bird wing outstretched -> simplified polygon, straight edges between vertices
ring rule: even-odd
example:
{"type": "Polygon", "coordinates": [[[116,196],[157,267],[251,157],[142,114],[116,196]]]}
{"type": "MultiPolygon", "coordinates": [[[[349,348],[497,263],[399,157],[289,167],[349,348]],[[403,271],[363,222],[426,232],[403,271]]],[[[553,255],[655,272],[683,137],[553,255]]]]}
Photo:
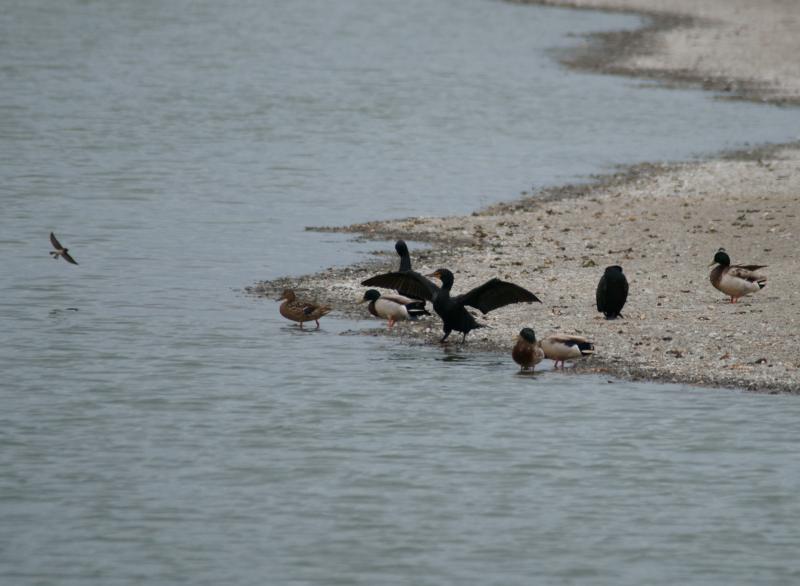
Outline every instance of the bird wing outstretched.
{"type": "Polygon", "coordinates": [[[60,251],[60,250],[64,249],[60,243],[57,239],[53,232],[51,232],[50,235],[50,241],[54,248],[60,251]]]}
{"type": "Polygon", "coordinates": [[[533,293],[513,283],[494,278],[468,292],[453,298],[456,302],[479,309],[483,314],[509,304],[521,302],[541,302],[533,293]]]}
{"type": "Polygon", "coordinates": [[[65,250],[61,253],[65,260],[72,264],[78,265],[78,262],[65,250]]]}
{"type": "Polygon", "coordinates": [[[366,286],[379,287],[393,290],[402,291],[404,295],[416,297],[431,301],[439,290],[438,286],[422,275],[414,271],[406,272],[392,272],[378,275],[365,280],[360,284],[366,286]]]}
{"type": "Polygon", "coordinates": [[[75,265],[78,265],[78,262],[69,254],[67,249],[62,246],[56,237],[52,231],[50,234],[50,240],[52,245],[58,253],[54,252],[50,253],[56,258],[57,258],[59,254],[68,262],[75,265]]]}

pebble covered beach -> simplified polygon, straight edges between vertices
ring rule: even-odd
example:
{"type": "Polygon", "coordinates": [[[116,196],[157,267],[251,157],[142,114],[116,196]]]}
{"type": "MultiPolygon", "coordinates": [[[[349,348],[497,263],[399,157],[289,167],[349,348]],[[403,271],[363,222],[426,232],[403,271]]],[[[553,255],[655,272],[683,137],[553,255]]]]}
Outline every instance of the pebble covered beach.
{"type": "MultiPolygon", "coordinates": [[[[800,234],[800,144],[788,144],[727,153],[699,162],[636,165],[588,183],[550,188],[464,216],[410,218],[323,229],[356,233],[368,238],[430,242],[431,250],[410,250],[415,269],[424,273],[446,266],[454,272],[456,294],[496,276],[520,284],[535,293],[544,303],[510,305],[480,318],[489,327],[471,332],[466,348],[508,352],[521,326],[533,327],[539,337],[556,332],[585,335],[596,343],[597,355],[577,363],[575,371],[604,373],[622,378],[658,380],[768,392],[800,392],[800,277],[796,269],[796,243],[800,234]],[[709,263],[720,246],[727,250],[735,264],[766,264],[767,287],[735,304],[709,284],[709,263]],[[621,319],[606,321],[594,306],[594,291],[605,266],[621,264],[630,283],[630,295],[621,319]]],[[[701,85],[718,91],[723,83],[734,97],[775,102],[791,108],[800,100],[800,73],[789,45],[800,45],[800,35],[789,33],[800,24],[800,8],[793,3],[771,2],[759,4],[758,19],[743,2],[708,1],[671,3],[669,13],[661,13],[661,1],[579,2],[591,8],[633,9],[656,15],[652,22],[671,23],[638,31],[633,49],[623,50],[607,36],[585,41],[596,49],[590,61],[583,46],[565,60],[575,66],[701,85]],[[766,42],[760,33],[772,23],[776,39],[766,42]],[[692,52],[702,56],[694,68],[688,66],[692,52]],[[741,54],[747,63],[721,56],[741,54]]],[[[254,294],[272,295],[285,286],[304,288],[306,294],[348,315],[365,315],[360,282],[369,276],[397,268],[397,257],[391,249],[374,261],[297,278],[261,282],[247,289],[254,294]]],[[[396,326],[389,335],[414,343],[436,344],[442,333],[436,316],[421,322],[396,326]]],[[[386,334],[385,326],[377,324],[368,334],[386,334]]],[[[544,2],[573,7],[577,2],[544,2]]]]}

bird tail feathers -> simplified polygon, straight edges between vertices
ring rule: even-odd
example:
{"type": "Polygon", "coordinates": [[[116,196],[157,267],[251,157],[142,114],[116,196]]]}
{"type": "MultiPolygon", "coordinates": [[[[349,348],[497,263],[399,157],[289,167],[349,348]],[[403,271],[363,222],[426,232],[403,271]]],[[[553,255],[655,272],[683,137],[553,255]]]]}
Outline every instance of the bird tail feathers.
{"type": "Polygon", "coordinates": [[[425,308],[425,301],[417,301],[410,303],[406,304],[406,310],[409,316],[409,319],[414,320],[423,315],[431,315],[425,308]]]}
{"type": "Polygon", "coordinates": [[[407,308],[410,320],[415,320],[424,315],[432,315],[428,311],[424,309],[414,308],[407,308]]]}

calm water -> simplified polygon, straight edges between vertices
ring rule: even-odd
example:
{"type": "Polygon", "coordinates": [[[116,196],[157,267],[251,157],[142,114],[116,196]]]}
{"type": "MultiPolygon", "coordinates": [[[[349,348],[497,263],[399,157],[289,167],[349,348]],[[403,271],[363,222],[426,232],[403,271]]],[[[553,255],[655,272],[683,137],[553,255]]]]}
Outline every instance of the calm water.
{"type": "Polygon", "coordinates": [[[567,34],[637,26],[635,17],[515,6],[487,0],[284,2],[6,0],[0,10],[0,239],[3,255],[0,289],[0,405],[0,584],[272,584],[791,583],[799,580],[800,467],[794,434],[800,410],[797,398],[624,382],[549,372],[520,378],[506,356],[397,345],[390,340],[349,334],[378,324],[327,318],[318,332],[300,332],[278,316],[276,304],[239,293],[253,281],[350,262],[379,245],[356,245],[344,236],[308,233],[302,227],[398,216],[461,213],[538,186],[581,179],[619,163],[683,158],[755,142],[798,139],[797,110],[712,101],[706,94],[640,88],[636,81],[565,72],[548,52],[578,42],[567,34]],[[54,229],[81,264],[77,268],[47,257],[47,232],[54,229]]]}

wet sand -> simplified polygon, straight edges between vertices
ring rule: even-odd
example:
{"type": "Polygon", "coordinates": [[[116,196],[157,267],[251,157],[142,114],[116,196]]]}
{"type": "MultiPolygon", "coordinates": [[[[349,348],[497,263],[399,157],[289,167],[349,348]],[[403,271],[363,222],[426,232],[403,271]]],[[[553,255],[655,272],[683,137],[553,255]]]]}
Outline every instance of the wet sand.
{"type": "MultiPolygon", "coordinates": [[[[497,276],[524,285],[544,301],[540,304],[506,306],[480,319],[491,327],[471,332],[465,349],[510,351],[516,333],[524,326],[533,327],[540,337],[552,332],[578,333],[595,341],[598,355],[577,363],[576,371],[601,372],[624,378],[661,380],[772,392],[800,392],[800,279],[796,270],[796,242],[800,235],[800,143],[725,154],[708,161],[669,165],[637,165],[589,184],[545,189],[524,200],[496,205],[463,217],[402,219],[329,229],[363,234],[364,238],[402,238],[433,243],[432,251],[411,251],[416,270],[423,272],[446,266],[455,272],[457,293],[497,276]],[[719,246],[727,249],[734,263],[767,265],[767,288],[733,305],[708,282],[709,264],[719,246]],[[621,320],[606,321],[594,308],[595,288],[606,265],[622,264],[632,290],[621,320]]],[[[574,66],[653,76],[682,83],[711,78],[705,65],[683,67],[693,49],[702,53],[713,71],[723,72],[705,87],[729,84],[732,96],[792,104],[800,101],[800,84],[795,51],[798,8],[793,2],[759,2],[757,17],[744,1],[670,2],[677,14],[658,13],[661,2],[636,0],[598,2],[587,0],[582,6],[635,9],[658,15],[647,28],[635,33],[636,43],[622,47],[607,34],[587,40],[594,50],[580,48],[566,59],[574,66]],[[755,42],[766,23],[779,22],[770,35],[780,37],[763,44],[755,42]]],[[[255,294],[271,295],[285,286],[304,287],[308,296],[333,305],[344,314],[366,316],[365,308],[357,303],[365,289],[359,281],[378,272],[397,268],[397,258],[391,250],[374,262],[303,277],[260,283],[248,289],[255,294]]],[[[441,336],[441,321],[435,316],[423,322],[397,325],[390,335],[412,343],[436,344],[441,336]]],[[[386,331],[378,321],[372,333],[386,331]]],[[[542,2],[573,6],[578,2],[542,2]]]]}

